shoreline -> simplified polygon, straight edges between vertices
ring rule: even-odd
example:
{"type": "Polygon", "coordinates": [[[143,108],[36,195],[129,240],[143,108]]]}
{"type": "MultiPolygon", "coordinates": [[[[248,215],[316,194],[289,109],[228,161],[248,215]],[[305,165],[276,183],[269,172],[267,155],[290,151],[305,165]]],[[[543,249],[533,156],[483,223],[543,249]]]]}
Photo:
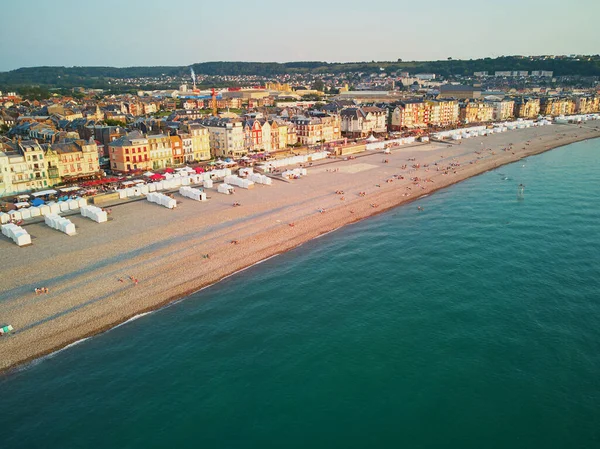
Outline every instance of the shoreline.
{"type": "MultiPolygon", "coordinates": [[[[442,189],[452,186],[462,181],[523,159],[578,142],[600,137],[596,129],[594,133],[579,131],[579,135],[572,137],[566,141],[544,146],[533,147],[529,150],[516,152],[513,156],[502,154],[498,156],[507,156],[493,163],[468,166],[462,166],[463,173],[437,185],[429,187],[419,195],[386,197],[389,190],[369,194],[369,200],[355,201],[356,208],[362,207],[361,213],[348,216],[343,205],[335,206],[322,215],[333,214],[333,218],[315,226],[314,212],[309,215],[302,216],[293,229],[305,230],[288,238],[281,225],[272,231],[267,229],[249,236],[250,244],[255,243],[258,248],[249,248],[256,250],[245,258],[239,256],[233,259],[234,263],[223,271],[213,273],[202,279],[183,279],[177,283],[178,290],[174,295],[169,295],[163,291],[157,293],[160,298],[146,305],[140,304],[139,308],[134,307],[130,313],[125,310],[115,320],[107,316],[103,325],[95,325],[89,321],[84,321],[79,332],[70,332],[73,336],[63,334],[60,343],[46,342],[47,347],[27,350],[28,354],[14,355],[8,363],[0,367],[0,373],[4,374],[12,372],[37,360],[50,356],[84,340],[111,330],[125,324],[134,318],[162,309],[178,302],[185,298],[263,262],[348,225],[382,214],[403,205],[409,204],[442,189]],[[365,206],[372,198],[381,199],[383,204],[375,208],[365,206]],[[279,241],[273,236],[273,243],[268,243],[274,234],[283,238],[279,241]]],[[[17,327],[17,333],[0,341],[0,349],[5,349],[3,343],[21,336],[17,327]]],[[[160,263],[163,256],[157,254],[157,270],[162,269],[164,264],[160,263]]],[[[39,340],[49,340],[57,335],[48,334],[39,340]]],[[[225,227],[225,231],[230,231],[237,223],[225,227]]],[[[547,128],[554,130],[557,124],[547,128]]],[[[461,149],[461,145],[454,145],[456,149],[461,149]]],[[[38,340],[31,338],[29,344],[38,340]]],[[[560,129],[579,129],[571,125],[571,128],[560,129]]],[[[250,227],[252,223],[247,223],[245,228],[250,227]]],[[[393,193],[397,193],[398,189],[394,187],[393,193]]],[[[220,228],[214,232],[220,235],[220,228]]],[[[216,248],[225,247],[223,243],[216,248]]],[[[81,308],[88,307],[85,302],[81,308]]],[[[274,212],[267,210],[266,215],[274,212]]],[[[129,299],[129,295],[124,295],[125,299],[129,299]]],[[[62,316],[53,319],[62,320],[62,316]]],[[[520,142],[517,136],[514,141],[520,142]]],[[[144,292],[139,290],[140,296],[144,292]]],[[[391,152],[396,153],[398,148],[391,152]]],[[[509,131],[508,135],[513,136],[509,131]]],[[[368,154],[374,157],[379,156],[368,154]]]]}

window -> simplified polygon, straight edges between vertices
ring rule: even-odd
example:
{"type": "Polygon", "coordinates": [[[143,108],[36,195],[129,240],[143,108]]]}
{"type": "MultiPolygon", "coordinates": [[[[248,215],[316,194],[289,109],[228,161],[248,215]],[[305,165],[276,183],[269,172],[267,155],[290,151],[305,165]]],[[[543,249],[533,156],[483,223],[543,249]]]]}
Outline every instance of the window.
{"type": "Polygon", "coordinates": [[[129,154],[129,149],[126,148],[125,150],[125,154],[129,154]]]}

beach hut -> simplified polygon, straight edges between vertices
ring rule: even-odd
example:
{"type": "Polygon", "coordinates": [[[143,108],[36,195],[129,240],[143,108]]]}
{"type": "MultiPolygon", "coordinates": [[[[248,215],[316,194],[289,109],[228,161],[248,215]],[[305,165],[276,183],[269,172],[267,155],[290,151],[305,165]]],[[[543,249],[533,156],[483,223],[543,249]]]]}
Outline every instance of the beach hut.
{"type": "Polygon", "coordinates": [[[21,214],[21,218],[24,220],[32,218],[31,217],[31,213],[30,208],[25,208],[20,210],[21,214]]]}
{"type": "Polygon", "coordinates": [[[32,218],[37,217],[39,217],[41,214],[39,207],[34,206],[30,208],[29,209],[32,218]]]}
{"type": "Polygon", "coordinates": [[[12,210],[7,213],[11,216],[11,221],[19,221],[22,219],[22,215],[20,211],[14,210],[12,210]]]}
{"type": "Polygon", "coordinates": [[[68,202],[64,201],[58,203],[60,210],[60,211],[64,212],[69,210],[69,206],[68,202]]]}
{"type": "Polygon", "coordinates": [[[9,214],[2,212],[0,212],[0,224],[4,224],[9,223],[11,218],[9,214]]]}
{"type": "Polygon", "coordinates": [[[228,195],[234,193],[234,187],[228,184],[224,183],[219,185],[217,191],[220,193],[226,194],[228,195]]]}
{"type": "Polygon", "coordinates": [[[62,211],[61,210],[59,203],[49,203],[48,205],[50,209],[50,214],[58,214],[62,211]]]}

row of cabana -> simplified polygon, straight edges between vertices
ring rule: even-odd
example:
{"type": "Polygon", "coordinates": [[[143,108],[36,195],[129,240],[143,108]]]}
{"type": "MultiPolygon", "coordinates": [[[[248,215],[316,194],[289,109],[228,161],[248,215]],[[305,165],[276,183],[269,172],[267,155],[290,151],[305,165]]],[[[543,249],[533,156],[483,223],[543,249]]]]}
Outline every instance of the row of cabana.
{"type": "Polygon", "coordinates": [[[176,200],[164,194],[156,192],[150,192],[146,197],[149,202],[157,204],[170,209],[174,209],[177,205],[176,200]]]}
{"type": "Polygon", "coordinates": [[[213,187],[213,179],[218,179],[231,175],[231,169],[220,169],[209,172],[194,174],[190,174],[186,176],[179,176],[159,181],[146,184],[142,184],[117,190],[120,199],[139,197],[154,192],[158,192],[162,190],[171,190],[176,189],[181,186],[202,185],[207,188],[213,187]]]}
{"type": "Polygon", "coordinates": [[[75,226],[69,219],[62,217],[57,214],[52,214],[45,216],[45,224],[54,229],[62,232],[70,236],[75,235],[76,231],[75,226]]]}
{"type": "Polygon", "coordinates": [[[184,186],[179,188],[179,194],[187,198],[192,199],[198,201],[206,201],[207,197],[205,192],[203,190],[186,186],[184,186]]]}
{"type": "Polygon", "coordinates": [[[239,187],[245,189],[249,189],[254,187],[254,182],[250,180],[245,178],[241,178],[236,175],[229,175],[224,178],[224,183],[227,184],[239,187]]]}
{"type": "Polygon", "coordinates": [[[574,123],[578,123],[585,122],[589,120],[596,120],[600,119],[600,114],[594,113],[596,114],[580,114],[565,116],[561,116],[554,118],[555,122],[561,124],[574,123]]]}
{"type": "Polygon", "coordinates": [[[296,156],[270,161],[269,161],[261,165],[260,168],[265,172],[270,172],[273,168],[277,168],[302,163],[313,162],[319,160],[325,159],[329,156],[329,152],[323,151],[304,155],[296,156]]]}
{"type": "Polygon", "coordinates": [[[47,203],[43,205],[24,208],[17,210],[12,210],[7,213],[0,212],[0,224],[4,224],[13,221],[27,220],[33,218],[55,214],[72,210],[76,210],[87,205],[87,200],[83,198],[77,198],[68,201],[47,203]]]}
{"type": "Polygon", "coordinates": [[[1,226],[1,230],[3,235],[11,239],[16,244],[19,246],[23,246],[31,244],[31,237],[26,230],[21,227],[17,225],[12,223],[8,223],[1,226]]]}
{"type": "Polygon", "coordinates": [[[303,168],[296,168],[298,169],[287,170],[285,171],[281,174],[283,178],[288,179],[297,179],[303,176],[307,176],[307,169],[303,168]]]}
{"type": "Polygon", "coordinates": [[[251,181],[256,184],[268,185],[272,185],[272,180],[270,177],[256,173],[254,173],[253,168],[241,168],[238,172],[239,176],[247,179],[251,181]]]}
{"type": "Polygon", "coordinates": [[[366,145],[366,150],[375,150],[384,149],[390,146],[399,146],[414,143],[416,139],[413,135],[409,137],[406,137],[389,140],[375,141],[369,141],[366,145]]]}
{"type": "Polygon", "coordinates": [[[505,132],[511,130],[523,129],[540,126],[546,126],[552,124],[551,120],[541,119],[536,121],[530,120],[519,119],[515,121],[494,123],[489,127],[484,125],[465,128],[461,128],[433,133],[431,137],[442,140],[447,139],[456,140],[467,139],[473,137],[487,136],[493,134],[505,132]]]}
{"type": "Polygon", "coordinates": [[[85,206],[81,208],[81,213],[82,217],[88,218],[98,223],[102,223],[108,221],[107,212],[98,207],[89,205],[90,206],[85,206]]]}

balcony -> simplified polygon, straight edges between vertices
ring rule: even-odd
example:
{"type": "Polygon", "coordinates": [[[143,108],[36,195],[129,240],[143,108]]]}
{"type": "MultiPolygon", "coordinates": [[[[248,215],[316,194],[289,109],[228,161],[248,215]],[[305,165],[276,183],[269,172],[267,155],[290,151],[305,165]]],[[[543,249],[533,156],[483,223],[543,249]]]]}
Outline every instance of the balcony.
{"type": "Polygon", "coordinates": [[[55,179],[60,178],[59,171],[59,169],[57,168],[48,168],[48,177],[51,179],[55,179]]]}

